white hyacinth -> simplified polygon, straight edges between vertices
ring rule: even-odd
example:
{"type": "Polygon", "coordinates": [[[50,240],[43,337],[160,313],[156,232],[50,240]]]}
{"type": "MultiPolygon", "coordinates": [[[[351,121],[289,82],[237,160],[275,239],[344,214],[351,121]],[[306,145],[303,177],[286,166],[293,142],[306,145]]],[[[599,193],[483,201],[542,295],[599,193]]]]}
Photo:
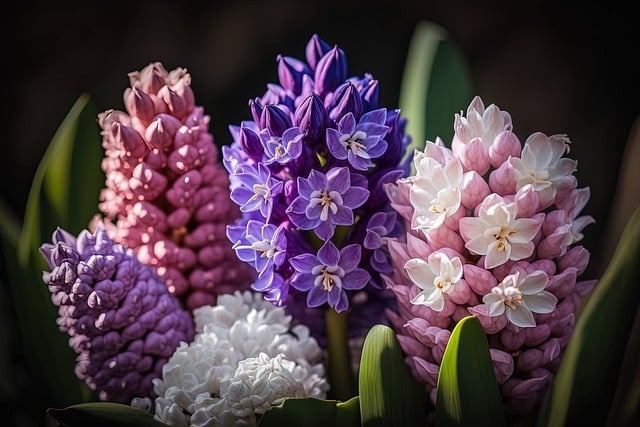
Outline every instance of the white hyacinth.
{"type": "MultiPolygon", "coordinates": [[[[285,314],[284,309],[264,300],[260,294],[236,291],[235,293],[219,296],[217,306],[203,306],[193,311],[197,334],[191,344],[182,343],[163,368],[163,378],[154,380],[154,391],[158,396],[155,401],[155,419],[173,426],[224,426],[257,425],[257,416],[287,397],[312,397],[324,399],[329,386],[325,378],[325,370],[321,360],[323,356],[322,350],[305,325],[291,325],[291,317],[285,314]]],[[[132,404],[142,408],[144,402],[137,401],[132,404]]]]}

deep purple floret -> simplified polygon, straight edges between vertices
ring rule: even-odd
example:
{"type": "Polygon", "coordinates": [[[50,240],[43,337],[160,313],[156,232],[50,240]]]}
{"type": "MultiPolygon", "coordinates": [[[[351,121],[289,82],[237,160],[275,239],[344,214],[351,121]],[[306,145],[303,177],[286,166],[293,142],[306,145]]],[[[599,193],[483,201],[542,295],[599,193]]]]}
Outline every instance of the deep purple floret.
{"type": "Polygon", "coordinates": [[[370,279],[370,275],[366,270],[357,267],[361,257],[361,246],[357,244],[346,245],[340,252],[331,241],[327,241],[318,251],[317,256],[309,253],[299,255],[290,259],[291,266],[297,271],[292,277],[291,284],[294,288],[307,293],[307,306],[312,307],[317,307],[323,304],[327,303],[338,312],[346,310],[350,305],[345,291],[362,289],[370,279]]]}
{"type": "Polygon", "coordinates": [[[336,225],[352,226],[354,222],[353,209],[357,208],[365,202],[369,195],[369,191],[363,187],[351,186],[350,169],[343,167],[330,169],[326,175],[316,170],[312,170],[307,179],[299,177],[297,183],[297,188],[299,195],[292,203],[286,211],[293,224],[304,230],[309,230],[313,229],[316,235],[323,240],[331,239],[336,225]]]}
{"type": "Polygon", "coordinates": [[[43,272],[43,280],[52,294],[52,301],[58,308],[57,325],[70,336],[69,345],[78,353],[75,374],[90,387],[98,391],[101,400],[130,404],[132,397],[154,397],[152,380],[162,376],[162,368],[182,340],[188,342],[193,339],[194,329],[191,315],[181,307],[179,302],[152,268],[141,263],[132,252],[109,238],[103,224],[99,223],[94,234],[85,230],[76,237],[59,228],[53,233],[52,242],[43,244],[39,250],[52,270],[43,272]]]}
{"type": "Polygon", "coordinates": [[[347,114],[337,123],[337,130],[329,127],[326,132],[327,146],[334,157],[342,160],[346,159],[356,169],[365,171],[373,165],[372,159],[380,157],[387,149],[387,142],[383,139],[389,129],[384,123],[386,119],[386,109],[382,108],[363,114],[358,123],[352,113],[347,114]]]}
{"type": "Polygon", "coordinates": [[[231,191],[230,196],[233,201],[240,206],[241,212],[251,212],[259,210],[263,218],[267,221],[269,220],[273,206],[273,200],[282,190],[282,181],[271,176],[271,172],[264,164],[260,163],[256,166],[244,163],[235,175],[236,179],[236,185],[231,191]]]}

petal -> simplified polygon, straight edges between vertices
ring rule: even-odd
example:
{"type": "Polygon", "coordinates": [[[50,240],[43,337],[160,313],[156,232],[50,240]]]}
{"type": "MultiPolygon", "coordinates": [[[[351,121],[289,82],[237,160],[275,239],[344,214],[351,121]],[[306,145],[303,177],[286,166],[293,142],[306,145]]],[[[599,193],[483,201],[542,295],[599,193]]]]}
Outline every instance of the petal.
{"type": "Polygon", "coordinates": [[[556,307],[558,301],[555,295],[548,291],[544,291],[534,295],[525,295],[524,298],[528,307],[529,307],[532,312],[539,313],[550,313],[554,311],[556,307]]]}
{"type": "Polygon", "coordinates": [[[336,214],[330,216],[330,220],[333,224],[338,225],[350,226],[353,225],[354,221],[353,211],[349,208],[344,206],[339,206],[336,214]]]}
{"type": "Polygon", "coordinates": [[[506,244],[502,250],[498,249],[499,241],[495,240],[486,248],[486,257],[484,263],[485,268],[490,269],[503,264],[507,262],[510,258],[511,252],[511,245],[506,244]]]}
{"type": "Polygon", "coordinates": [[[522,279],[521,283],[518,283],[518,287],[524,295],[534,295],[539,293],[543,291],[547,285],[549,281],[549,277],[544,271],[540,270],[536,270],[526,276],[522,279]]]}
{"type": "Polygon", "coordinates": [[[359,263],[361,258],[361,246],[358,244],[351,244],[346,246],[340,250],[340,259],[338,265],[344,269],[347,273],[355,269],[359,263]]]}
{"type": "Polygon", "coordinates": [[[290,258],[289,262],[296,271],[303,273],[310,273],[315,266],[319,264],[319,262],[316,256],[310,253],[306,253],[290,258]]]}
{"type": "Polygon", "coordinates": [[[526,304],[522,302],[517,305],[515,309],[507,309],[506,313],[508,320],[515,325],[521,327],[533,327],[536,325],[535,320],[532,313],[526,305],[526,304]]]}
{"type": "Polygon", "coordinates": [[[359,268],[357,268],[352,271],[346,274],[343,280],[343,288],[350,290],[356,290],[361,289],[366,286],[371,278],[370,274],[366,270],[359,268]]]}
{"type": "Polygon", "coordinates": [[[338,159],[343,160],[347,158],[347,151],[345,147],[343,147],[339,140],[340,134],[334,129],[328,128],[326,132],[326,142],[330,152],[334,157],[338,159]]]}
{"type": "Polygon", "coordinates": [[[428,263],[421,259],[414,258],[409,260],[405,263],[404,268],[412,282],[421,289],[426,290],[431,290],[434,286],[435,275],[431,269],[430,265],[428,263]]]}
{"type": "Polygon", "coordinates": [[[327,301],[327,292],[320,287],[312,286],[307,295],[307,305],[312,308],[320,306],[327,301]]]}
{"type": "Polygon", "coordinates": [[[342,193],[343,202],[344,206],[354,209],[359,207],[365,203],[370,193],[367,189],[360,187],[353,186],[348,189],[342,193]]]}
{"type": "Polygon", "coordinates": [[[326,241],[321,247],[318,251],[317,259],[319,264],[322,264],[328,266],[337,266],[340,258],[340,253],[334,243],[330,241],[326,241]]]}

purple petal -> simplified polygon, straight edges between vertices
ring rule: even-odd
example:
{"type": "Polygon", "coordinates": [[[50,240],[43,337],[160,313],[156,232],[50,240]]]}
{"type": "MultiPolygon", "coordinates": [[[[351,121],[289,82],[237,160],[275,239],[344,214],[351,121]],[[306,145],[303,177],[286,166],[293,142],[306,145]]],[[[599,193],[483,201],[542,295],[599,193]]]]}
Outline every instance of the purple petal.
{"type": "Polygon", "coordinates": [[[384,125],[387,119],[387,115],[386,108],[378,108],[380,109],[373,110],[366,113],[360,118],[360,123],[369,122],[384,125]]]}
{"type": "Polygon", "coordinates": [[[333,236],[335,229],[335,225],[328,221],[318,221],[318,224],[310,229],[313,228],[316,235],[321,239],[325,241],[329,240],[333,236]]]}
{"type": "Polygon", "coordinates": [[[292,267],[297,271],[301,273],[311,273],[311,271],[315,266],[319,264],[318,258],[314,255],[309,253],[304,253],[291,258],[289,261],[292,267]]]}
{"type": "Polygon", "coordinates": [[[317,259],[319,263],[328,266],[337,266],[340,258],[340,253],[334,243],[330,241],[326,241],[321,247],[318,251],[317,259]]]}
{"type": "Polygon", "coordinates": [[[351,113],[349,113],[343,117],[338,124],[338,129],[342,135],[349,134],[353,134],[356,128],[356,121],[354,115],[351,113]]]}
{"type": "Polygon", "coordinates": [[[343,147],[339,140],[341,135],[334,129],[328,128],[326,132],[326,142],[330,152],[334,157],[338,159],[343,160],[347,158],[347,151],[345,147],[343,147]]]}
{"type": "Polygon", "coordinates": [[[340,260],[339,264],[347,273],[355,269],[359,263],[361,258],[361,246],[358,244],[351,244],[346,246],[340,250],[340,260]]]}
{"type": "Polygon", "coordinates": [[[337,191],[342,194],[350,187],[350,176],[349,169],[345,167],[340,167],[336,168],[333,168],[327,172],[327,190],[337,191]]]}
{"type": "Polygon", "coordinates": [[[314,280],[315,276],[310,274],[302,273],[294,273],[291,279],[291,286],[298,290],[305,292],[309,291],[314,289],[314,280]]]}
{"type": "Polygon", "coordinates": [[[353,225],[354,221],[354,217],[352,209],[344,206],[339,206],[335,215],[331,215],[330,219],[333,224],[338,225],[342,225],[349,226],[353,225]]]}
{"type": "Polygon", "coordinates": [[[349,208],[354,209],[359,207],[363,205],[366,201],[369,196],[370,192],[362,187],[351,187],[342,195],[343,201],[343,205],[349,208]]]}
{"type": "Polygon", "coordinates": [[[327,292],[320,287],[313,286],[308,292],[307,297],[307,305],[310,307],[317,307],[323,305],[327,300],[327,292]]]}
{"type": "Polygon", "coordinates": [[[368,283],[371,278],[370,274],[366,270],[359,268],[357,268],[352,271],[346,274],[343,280],[343,289],[353,290],[362,289],[368,283]]]}

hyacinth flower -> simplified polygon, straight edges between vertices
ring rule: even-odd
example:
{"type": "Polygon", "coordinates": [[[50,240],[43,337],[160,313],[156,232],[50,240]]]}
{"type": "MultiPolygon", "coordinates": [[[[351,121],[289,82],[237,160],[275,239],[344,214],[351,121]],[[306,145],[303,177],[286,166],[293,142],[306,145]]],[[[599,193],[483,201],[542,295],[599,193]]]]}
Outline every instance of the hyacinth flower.
{"type": "Polygon", "coordinates": [[[156,398],[141,397],[132,401],[133,406],[153,413],[156,420],[175,426],[194,426],[213,425],[218,426],[255,425],[264,412],[289,397],[324,399],[329,386],[325,376],[322,350],[305,325],[292,325],[291,316],[286,314],[284,309],[264,300],[260,293],[248,291],[237,291],[232,294],[220,295],[216,306],[204,306],[194,310],[196,335],[191,343],[182,342],[162,370],[162,376],[153,381],[156,398]]]}
{"type": "Polygon", "coordinates": [[[514,132],[510,115],[493,104],[486,108],[480,97],[474,97],[465,114],[456,114],[454,121],[455,134],[449,150],[440,139],[427,143],[423,151],[415,151],[413,159],[416,174],[387,185],[387,193],[395,209],[405,222],[406,234],[389,242],[393,272],[382,276],[397,298],[397,310],[386,311],[397,334],[413,376],[426,386],[434,403],[440,363],[453,327],[465,316],[476,315],[488,337],[491,358],[507,412],[515,417],[538,407],[548,391],[572,332],[581,299],[592,289],[597,281],[579,279],[589,262],[589,253],[580,243],[583,228],[594,221],[592,217],[579,214],[589,200],[589,187],[579,188],[575,173],[577,162],[565,156],[571,143],[566,135],[547,135],[536,131],[522,144],[514,132]]]}
{"type": "Polygon", "coordinates": [[[267,300],[277,305],[284,305],[297,319],[304,319],[321,343],[325,345],[324,312],[335,313],[349,312],[349,331],[352,337],[362,337],[371,325],[384,321],[383,308],[393,302],[380,277],[381,272],[390,271],[391,265],[386,242],[390,237],[399,235],[402,226],[384,193],[384,184],[394,182],[408,173],[408,162],[401,162],[410,140],[404,131],[406,119],[401,118],[399,109],[388,109],[378,105],[378,82],[369,73],[362,77],[348,77],[347,56],[337,45],[332,46],[315,34],[306,45],[305,60],[281,55],[277,57],[278,83],[268,84],[266,93],[249,101],[251,119],[229,127],[234,142],[223,148],[223,162],[229,174],[231,198],[239,205],[243,216],[226,230],[239,258],[253,267],[258,276],[251,289],[262,292],[267,300]]]}
{"type": "Polygon", "coordinates": [[[217,295],[237,289],[247,289],[254,277],[253,271],[237,259],[226,236],[225,227],[240,217],[240,208],[229,200],[228,175],[219,161],[218,150],[208,129],[210,118],[195,102],[189,73],[180,67],[168,73],[160,62],[150,64],[140,71],[129,73],[130,87],[124,91],[125,111],[108,110],[99,115],[105,153],[102,168],[106,175],[106,185],[101,194],[100,209],[110,225],[108,229],[111,237],[134,251],[142,262],[153,267],[173,294],[180,298],[184,306],[190,309],[215,302],[217,295]]]}
{"type": "Polygon", "coordinates": [[[194,326],[191,314],[183,309],[151,267],[142,264],[130,250],[110,239],[104,226],[98,224],[95,233],[85,230],[76,237],[59,227],[53,234],[52,243],[42,244],[40,250],[52,271],[43,271],[43,280],[52,294],[52,301],[58,308],[58,328],[69,335],[69,344],[77,354],[75,375],[98,393],[101,400],[129,404],[134,397],[154,397],[152,381],[162,376],[162,368],[182,342],[192,341],[194,334],[194,326]]]}

